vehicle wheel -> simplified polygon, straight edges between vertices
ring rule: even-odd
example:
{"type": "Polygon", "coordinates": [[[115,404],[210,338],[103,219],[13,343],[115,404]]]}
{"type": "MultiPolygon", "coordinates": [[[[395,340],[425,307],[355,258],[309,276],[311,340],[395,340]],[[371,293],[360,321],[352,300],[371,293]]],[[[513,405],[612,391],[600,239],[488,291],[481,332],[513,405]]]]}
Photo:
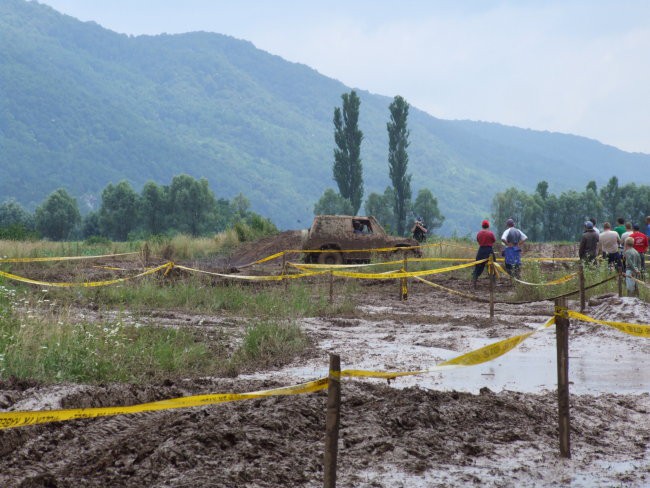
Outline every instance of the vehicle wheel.
{"type": "Polygon", "coordinates": [[[329,265],[339,265],[343,263],[343,258],[341,253],[337,251],[333,251],[329,252],[323,252],[318,254],[318,264],[329,265]]]}

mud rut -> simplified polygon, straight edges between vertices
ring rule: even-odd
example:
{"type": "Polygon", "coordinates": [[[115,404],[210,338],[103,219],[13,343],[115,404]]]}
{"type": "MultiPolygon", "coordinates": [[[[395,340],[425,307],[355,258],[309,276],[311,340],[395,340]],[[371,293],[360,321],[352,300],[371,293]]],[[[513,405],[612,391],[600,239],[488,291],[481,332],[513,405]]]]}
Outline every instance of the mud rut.
{"type": "MultiPolygon", "coordinates": [[[[648,395],[572,395],[572,460],[559,459],[557,432],[557,400],[553,390],[536,394],[482,389],[476,394],[392,385],[381,382],[344,381],[337,485],[360,487],[439,486],[644,486],[650,483],[648,395]]],[[[57,423],[0,431],[0,486],[41,487],[97,487],[101,486],[158,487],[212,486],[239,487],[321,486],[326,394],[322,393],[303,396],[281,397],[189,409],[57,423]]],[[[447,295],[420,284],[413,284],[408,302],[399,302],[396,283],[360,283],[356,311],[352,316],[306,319],[303,324],[314,345],[309,355],[284,370],[262,372],[233,379],[221,378],[174,380],[148,385],[68,385],[42,386],[11,381],[0,382],[0,409],[9,410],[127,405],[198,393],[250,391],[295,383],[293,370],[327,363],[327,351],[340,353],[345,367],[367,363],[387,369],[413,369],[440,358],[425,356],[427,348],[442,347],[456,351],[466,351],[472,337],[506,337],[529,330],[529,324],[541,324],[552,312],[551,304],[540,302],[526,307],[498,305],[496,322],[487,319],[487,306],[447,295]],[[411,352],[383,360],[372,352],[381,341],[411,352]]],[[[237,327],[237,318],[202,317],[169,311],[151,319],[175,327],[237,327]]],[[[650,357],[648,345],[598,332],[593,334],[595,341],[623,340],[642,358],[650,357]]],[[[447,279],[444,284],[461,290],[467,281],[447,279]]],[[[607,305],[597,304],[593,311],[607,316],[607,305]]]]}

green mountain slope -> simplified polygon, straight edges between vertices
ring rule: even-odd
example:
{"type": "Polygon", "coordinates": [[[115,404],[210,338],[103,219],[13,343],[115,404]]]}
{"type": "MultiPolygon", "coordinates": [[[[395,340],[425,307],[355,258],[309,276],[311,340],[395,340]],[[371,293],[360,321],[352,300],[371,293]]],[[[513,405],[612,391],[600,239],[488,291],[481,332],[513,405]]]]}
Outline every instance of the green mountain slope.
{"type": "MultiPolygon", "coordinates": [[[[242,191],[252,202],[254,211],[267,215],[282,228],[306,227],[311,220],[313,205],[326,187],[335,187],[331,170],[333,155],[333,108],[341,104],[340,95],[351,89],[303,65],[292,63],[255,48],[251,43],[212,33],[129,37],[60,14],[49,7],[22,0],[0,1],[0,196],[14,198],[31,208],[61,185],[90,205],[108,183],[128,179],[138,191],[147,179],[166,184],[178,173],[207,178],[218,197],[231,197],[242,191]]],[[[440,120],[412,107],[409,122],[411,134],[410,165],[414,195],[419,188],[430,188],[438,198],[441,210],[447,218],[443,232],[469,233],[490,210],[492,194],[512,185],[531,190],[539,180],[546,178],[552,191],[584,187],[591,178],[603,183],[615,173],[621,182],[635,181],[650,161],[649,155],[626,153],[588,139],[475,122],[440,120]]],[[[360,125],[365,135],[362,150],[366,193],[383,190],[388,184],[386,124],[390,99],[358,90],[361,101],[360,125]]]]}

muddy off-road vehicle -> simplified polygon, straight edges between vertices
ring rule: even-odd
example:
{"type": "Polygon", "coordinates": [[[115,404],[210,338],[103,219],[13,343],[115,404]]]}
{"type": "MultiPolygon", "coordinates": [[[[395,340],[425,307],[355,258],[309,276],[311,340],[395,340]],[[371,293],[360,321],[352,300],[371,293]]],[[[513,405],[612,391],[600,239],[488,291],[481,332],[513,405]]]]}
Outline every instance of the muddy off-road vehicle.
{"type": "MultiPolygon", "coordinates": [[[[335,264],[369,262],[371,257],[369,249],[419,246],[418,242],[413,239],[396,237],[388,235],[374,217],[329,215],[320,215],[315,217],[306,240],[303,245],[303,250],[325,250],[329,252],[305,253],[305,262],[316,262],[320,264],[335,264]],[[360,250],[357,252],[340,252],[345,250],[360,250]]],[[[420,248],[407,251],[416,256],[421,256],[420,248]]],[[[399,250],[386,252],[388,253],[400,252],[399,250]]]]}

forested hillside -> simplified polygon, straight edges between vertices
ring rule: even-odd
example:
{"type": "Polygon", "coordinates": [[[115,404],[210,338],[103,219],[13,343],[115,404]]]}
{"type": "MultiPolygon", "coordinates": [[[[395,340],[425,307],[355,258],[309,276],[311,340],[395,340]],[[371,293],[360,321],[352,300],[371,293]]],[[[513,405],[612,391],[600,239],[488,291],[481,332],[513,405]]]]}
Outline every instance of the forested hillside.
{"type": "MultiPolygon", "coordinates": [[[[294,64],[255,48],[251,43],[212,33],[129,37],[111,32],[94,23],[83,23],[36,2],[1,0],[0,13],[0,199],[13,197],[31,209],[60,186],[80,200],[82,209],[98,205],[97,198],[105,185],[127,179],[138,192],[149,179],[161,184],[184,172],[195,178],[205,177],[218,198],[231,198],[241,192],[251,200],[253,210],[272,219],[281,228],[305,228],[311,221],[313,205],[327,187],[336,187],[332,177],[333,147],[333,109],[350,88],[303,65],[294,64]]],[[[444,121],[412,108],[409,117],[410,139],[409,156],[413,190],[429,188],[437,198],[446,220],[441,232],[465,234],[475,229],[479,220],[490,214],[493,194],[513,186],[532,191],[539,180],[546,180],[554,193],[571,188],[583,189],[590,179],[602,184],[615,174],[621,182],[648,183],[649,155],[626,153],[584,138],[467,121],[444,121]]],[[[386,121],[391,98],[358,91],[361,101],[359,125],[364,134],[361,153],[366,194],[383,191],[388,184],[386,121]]]]}

